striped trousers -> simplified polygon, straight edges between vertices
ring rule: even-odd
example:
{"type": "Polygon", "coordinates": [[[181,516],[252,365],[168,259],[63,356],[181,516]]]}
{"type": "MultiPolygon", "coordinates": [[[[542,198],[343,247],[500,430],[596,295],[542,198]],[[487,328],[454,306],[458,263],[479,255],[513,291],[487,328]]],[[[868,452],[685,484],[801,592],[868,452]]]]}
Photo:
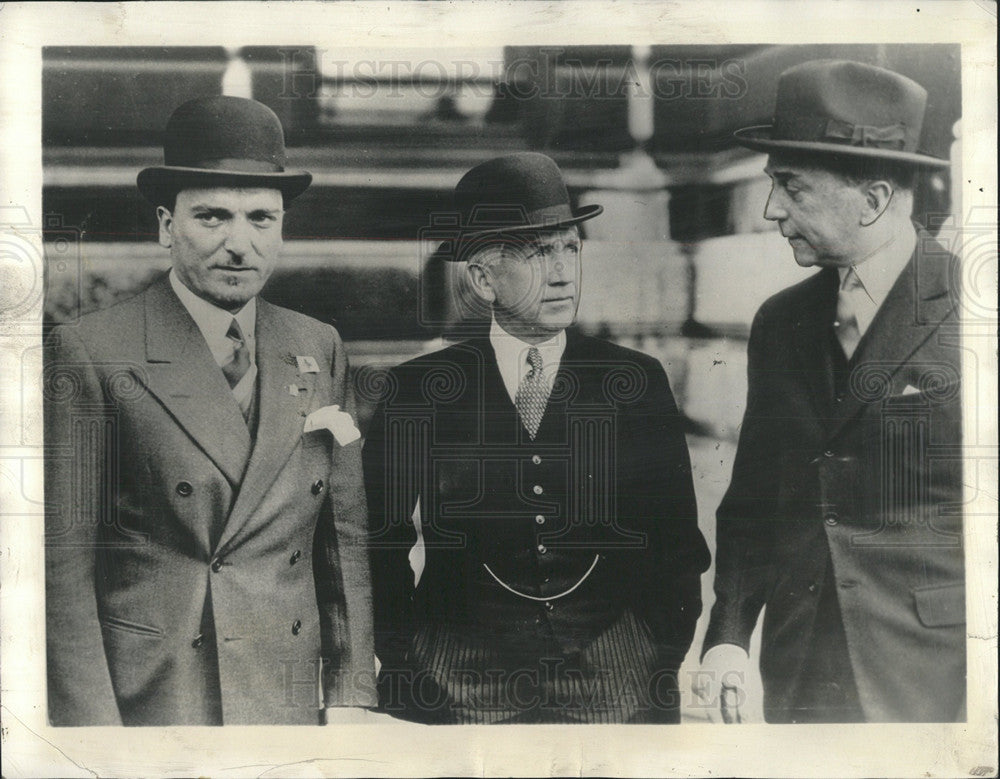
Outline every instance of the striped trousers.
{"type": "Polygon", "coordinates": [[[472,636],[455,626],[428,623],[418,628],[411,644],[406,669],[382,669],[379,682],[381,710],[405,719],[434,724],[555,723],[613,724],[618,723],[671,723],[679,721],[679,698],[676,668],[662,668],[657,663],[658,653],[647,626],[627,609],[578,653],[565,654],[554,640],[534,646],[504,647],[486,637],[472,636]]]}

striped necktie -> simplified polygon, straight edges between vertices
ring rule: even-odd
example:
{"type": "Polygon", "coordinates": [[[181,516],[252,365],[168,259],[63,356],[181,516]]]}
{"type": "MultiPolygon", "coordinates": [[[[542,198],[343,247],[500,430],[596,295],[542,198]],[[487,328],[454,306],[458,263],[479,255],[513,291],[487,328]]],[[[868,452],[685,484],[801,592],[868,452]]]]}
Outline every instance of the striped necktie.
{"type": "Polygon", "coordinates": [[[856,311],[856,303],[854,296],[860,292],[863,294],[863,285],[852,267],[845,276],[839,288],[837,301],[836,318],[834,325],[836,336],[842,347],[849,361],[855,352],[860,341],[861,337],[856,311]]]}
{"type": "Polygon", "coordinates": [[[230,360],[221,367],[231,389],[235,389],[251,366],[250,354],[244,338],[242,330],[237,320],[233,318],[225,337],[233,342],[233,354],[230,360]]]}
{"type": "Polygon", "coordinates": [[[540,352],[536,347],[531,347],[528,352],[527,359],[530,366],[530,370],[521,382],[515,396],[515,405],[521,420],[528,432],[532,441],[535,437],[546,408],[549,390],[542,371],[543,364],[540,352]]]}

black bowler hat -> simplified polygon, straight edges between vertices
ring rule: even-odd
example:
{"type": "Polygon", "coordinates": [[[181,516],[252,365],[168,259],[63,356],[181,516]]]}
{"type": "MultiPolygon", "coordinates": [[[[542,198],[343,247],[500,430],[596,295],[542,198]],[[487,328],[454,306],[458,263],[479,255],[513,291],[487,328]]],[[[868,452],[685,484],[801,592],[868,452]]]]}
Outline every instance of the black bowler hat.
{"type": "Polygon", "coordinates": [[[470,249],[486,237],[566,228],[597,216],[604,210],[601,205],[589,205],[572,212],[567,189],[560,170],[552,159],[542,153],[522,152],[492,159],[468,171],[456,185],[454,199],[458,220],[455,240],[445,242],[435,254],[441,258],[453,261],[463,260],[470,249]]]}
{"type": "Polygon", "coordinates": [[[153,203],[159,205],[164,197],[186,188],[206,187],[271,188],[280,190],[287,202],[301,193],[311,184],[312,174],[302,171],[286,171],[284,137],[280,120],[270,108],[255,100],[228,96],[192,99],[178,107],[168,121],[164,135],[164,165],[143,169],[137,176],[138,189],[153,203]]]}
{"type": "Polygon", "coordinates": [[[804,63],[785,70],[779,78],[773,124],[743,128],[734,134],[737,141],[747,147],[764,151],[787,149],[824,154],[834,153],[859,158],[883,159],[922,166],[943,167],[949,165],[949,161],[918,151],[927,98],[927,91],[913,80],[889,70],[852,61],[820,60],[804,63]]]}

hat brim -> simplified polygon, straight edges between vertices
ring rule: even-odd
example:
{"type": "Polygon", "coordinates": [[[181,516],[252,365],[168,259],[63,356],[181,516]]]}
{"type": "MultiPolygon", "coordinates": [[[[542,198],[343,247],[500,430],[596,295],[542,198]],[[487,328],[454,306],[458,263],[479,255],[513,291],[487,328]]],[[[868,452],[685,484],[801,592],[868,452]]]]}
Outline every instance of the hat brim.
{"type": "Polygon", "coordinates": [[[558,230],[573,226],[598,216],[605,210],[602,205],[592,204],[579,208],[572,218],[528,224],[521,224],[485,229],[466,229],[454,241],[450,240],[443,241],[429,257],[429,261],[439,261],[460,262],[466,259],[469,246],[479,239],[493,235],[515,234],[558,230]]]}
{"type": "Polygon", "coordinates": [[[484,229],[477,229],[470,227],[463,231],[463,238],[470,239],[495,234],[517,233],[531,231],[548,231],[561,229],[578,224],[600,215],[603,211],[603,205],[592,204],[581,208],[570,218],[557,221],[548,221],[523,225],[514,225],[484,229]]]}
{"type": "Polygon", "coordinates": [[[267,188],[280,190],[286,202],[303,193],[311,184],[313,175],[304,171],[287,171],[274,173],[246,172],[172,166],[157,166],[142,169],[137,176],[136,183],[141,193],[156,206],[166,193],[174,193],[187,188],[221,187],[242,188],[267,188]]]}
{"type": "Polygon", "coordinates": [[[736,141],[745,147],[761,151],[787,149],[820,154],[835,154],[861,158],[890,160],[920,166],[941,168],[950,166],[950,161],[924,154],[849,145],[808,141],[777,140],[772,138],[773,125],[761,125],[739,129],[733,135],[736,141]]]}

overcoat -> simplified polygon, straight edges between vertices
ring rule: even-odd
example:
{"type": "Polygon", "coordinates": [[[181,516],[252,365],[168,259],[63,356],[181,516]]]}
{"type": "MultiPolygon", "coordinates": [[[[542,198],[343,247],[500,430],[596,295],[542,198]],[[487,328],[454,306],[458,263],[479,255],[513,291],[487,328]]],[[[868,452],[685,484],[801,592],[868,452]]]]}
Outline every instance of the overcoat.
{"type": "MultiPolygon", "coordinates": [[[[676,671],[689,647],[701,606],[699,579],[710,559],[698,525],[690,464],[679,413],[662,366],[650,356],[568,330],[565,349],[536,438],[531,441],[504,386],[490,339],[477,337],[403,364],[381,378],[383,395],[363,449],[370,512],[377,655],[382,663],[382,707],[427,721],[525,721],[532,696],[513,702],[504,675],[538,676],[538,663],[600,665],[606,690],[591,693],[604,701],[630,683],[636,684],[639,706],[676,708],[676,671]],[[424,562],[417,586],[408,556],[415,541],[414,508],[424,543],[424,562]],[[394,680],[424,692],[422,701],[393,689],[394,680]]],[[[611,703],[604,712],[579,711],[582,721],[618,721],[637,712],[611,703]]]]}
{"type": "Polygon", "coordinates": [[[855,688],[863,718],[870,721],[951,721],[963,719],[966,681],[959,330],[956,259],[922,230],[914,253],[864,335],[838,386],[833,334],[839,274],[828,268],[767,300],[754,319],[748,349],[748,400],[730,486],[717,513],[716,596],[704,649],[727,642],[747,648],[761,609],[765,607],[761,655],[765,716],[775,722],[807,721],[824,712],[809,711],[810,668],[840,668],[843,673],[829,684],[855,688]]]}
{"type": "Polygon", "coordinates": [[[333,327],[257,299],[257,423],[249,427],[202,335],[164,277],[135,298],[55,329],[47,342],[45,366],[47,651],[49,718],[54,725],[318,724],[321,665],[325,705],[373,704],[373,662],[365,508],[358,441],[341,448],[326,429],[303,434],[305,415],[328,404],[351,408],[345,351],[333,327]],[[312,357],[316,371],[303,371],[299,357],[312,357]]]}

